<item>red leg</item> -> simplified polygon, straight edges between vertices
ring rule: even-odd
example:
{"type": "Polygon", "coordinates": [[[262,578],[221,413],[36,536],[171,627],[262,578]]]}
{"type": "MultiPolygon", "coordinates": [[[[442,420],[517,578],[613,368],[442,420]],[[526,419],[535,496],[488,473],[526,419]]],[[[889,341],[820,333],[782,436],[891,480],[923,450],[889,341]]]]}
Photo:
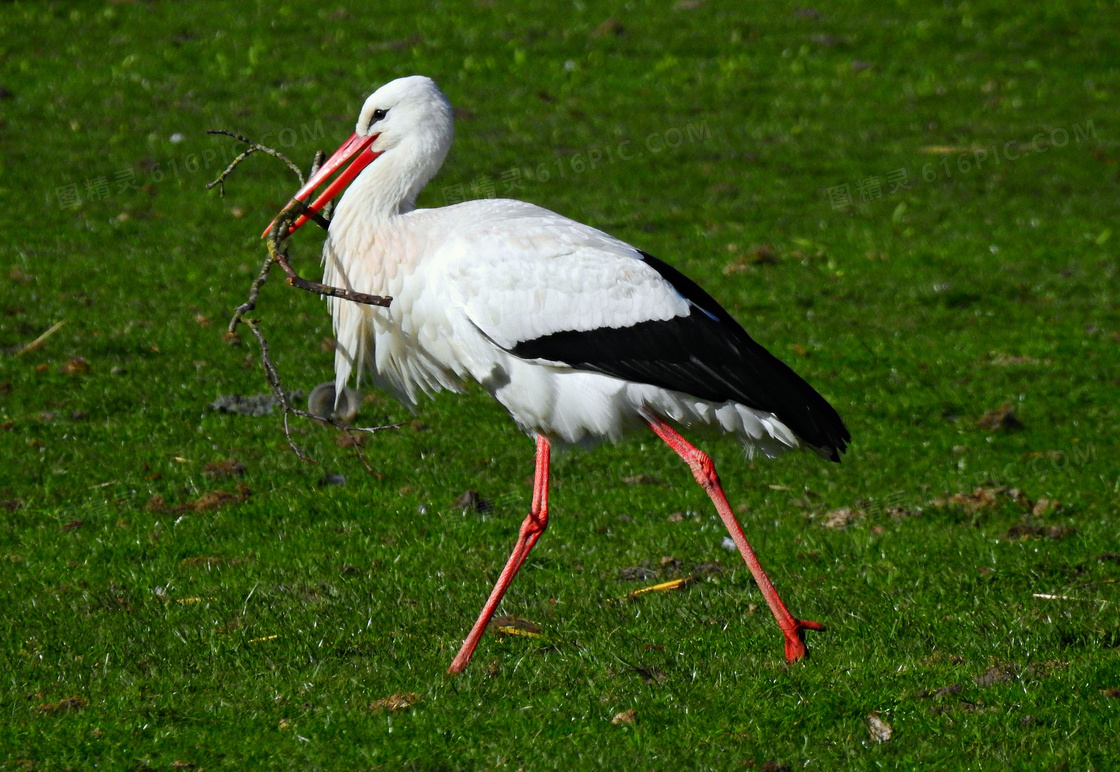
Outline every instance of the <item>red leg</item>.
{"type": "Polygon", "coordinates": [[[825,630],[824,626],[816,622],[797,619],[789,612],[766,574],[744,534],[727,501],[710,457],[692,445],[662,419],[651,412],[643,412],[643,418],[655,433],[671,447],[690,467],[696,480],[707,492],[752,574],[785,637],[785,654],[788,662],[793,663],[804,657],[807,653],[804,637],[804,630],[825,630]]]}
{"type": "Polygon", "coordinates": [[[467,666],[480,639],[510,584],[539,537],[547,527],[550,444],[543,436],[537,436],[537,444],[534,492],[531,510],[521,526],[517,541],[510,556],[478,618],[448,670],[448,674],[458,674],[467,666]]]}

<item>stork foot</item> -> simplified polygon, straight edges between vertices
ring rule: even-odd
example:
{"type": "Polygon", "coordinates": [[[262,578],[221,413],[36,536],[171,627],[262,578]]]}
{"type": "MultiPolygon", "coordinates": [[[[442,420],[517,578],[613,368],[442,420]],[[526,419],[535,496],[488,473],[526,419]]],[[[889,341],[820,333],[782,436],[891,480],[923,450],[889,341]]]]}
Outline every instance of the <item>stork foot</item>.
{"type": "Polygon", "coordinates": [[[813,621],[794,619],[792,632],[784,630],[785,636],[785,655],[788,663],[792,664],[808,656],[808,649],[804,641],[805,630],[823,631],[827,629],[823,624],[813,621]]]}

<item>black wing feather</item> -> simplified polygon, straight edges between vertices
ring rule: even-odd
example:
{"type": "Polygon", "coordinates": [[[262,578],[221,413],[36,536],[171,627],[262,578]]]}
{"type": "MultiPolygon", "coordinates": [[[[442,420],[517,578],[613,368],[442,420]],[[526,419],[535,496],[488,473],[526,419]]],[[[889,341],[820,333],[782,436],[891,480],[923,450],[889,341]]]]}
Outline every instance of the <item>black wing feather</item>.
{"type": "Polygon", "coordinates": [[[832,406],[794,371],[756,342],[710,295],[676,269],[642,251],[643,259],[693,305],[691,314],[664,321],[649,321],[622,328],[602,328],[590,331],[562,331],[517,344],[510,350],[516,357],[562,362],[574,368],[594,371],[687,394],[716,403],[735,401],[757,410],[773,413],[805,442],[836,462],[850,440],[849,432],[832,406]]]}

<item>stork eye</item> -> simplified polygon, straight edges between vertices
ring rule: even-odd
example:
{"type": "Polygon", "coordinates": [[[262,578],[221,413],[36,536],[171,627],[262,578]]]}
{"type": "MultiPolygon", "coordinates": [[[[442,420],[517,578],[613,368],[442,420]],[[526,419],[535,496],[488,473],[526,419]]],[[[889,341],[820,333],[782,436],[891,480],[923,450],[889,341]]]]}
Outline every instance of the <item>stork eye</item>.
{"type": "Polygon", "coordinates": [[[375,110],[370,121],[369,126],[370,128],[375,123],[385,118],[389,110],[380,108],[375,110]]]}

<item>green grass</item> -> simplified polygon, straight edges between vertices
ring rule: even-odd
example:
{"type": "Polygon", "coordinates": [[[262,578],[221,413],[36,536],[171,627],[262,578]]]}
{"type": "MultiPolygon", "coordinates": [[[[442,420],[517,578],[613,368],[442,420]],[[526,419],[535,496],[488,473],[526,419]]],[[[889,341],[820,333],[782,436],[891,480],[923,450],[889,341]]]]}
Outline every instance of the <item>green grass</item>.
{"type": "MultiPolygon", "coordinates": [[[[291,3],[5,3],[0,29],[0,199],[6,212],[0,278],[0,662],[0,769],[554,769],[917,768],[1108,769],[1120,751],[1120,597],[1118,207],[1120,22],[1106,3],[773,5],[710,1],[541,7],[523,2],[378,3],[376,11],[291,3]],[[845,416],[855,442],[840,466],[806,455],[749,463],[731,438],[704,438],[745,528],[794,613],[829,624],[804,664],[785,666],[778,633],[738,556],[722,548],[720,523],[683,465],[651,436],[555,458],[552,525],[505,600],[502,611],[539,623],[545,639],[487,635],[463,677],[443,674],[504,561],[531,494],[532,444],[479,389],[433,400],[415,418],[381,394],[366,401],[363,422],[412,422],[365,444],[374,477],[330,430],[295,422],[295,438],[320,463],[303,465],[288,450],[276,416],[256,420],[209,411],[218,395],[264,391],[255,345],[226,346],[220,334],[265,254],[257,235],[294,189],[292,175],[271,159],[253,158],[231,178],[225,200],[202,189],[237,147],[203,131],[229,127],[279,146],[302,164],[348,135],[361,100],[381,82],[414,72],[433,76],[458,109],[456,146],[420,203],[438,207],[458,189],[504,192],[503,172],[523,170],[518,196],[602,228],[678,266],[711,290],[760,341],[806,376],[845,416]],[[723,567],[679,592],[626,596],[644,583],[621,579],[620,570],[640,564],[671,578],[661,558],[723,567]],[[976,511],[934,499],[1005,485],[1062,505],[1033,519],[1006,496],[976,511]],[[977,419],[1010,403],[1023,429],[982,429],[977,419]],[[470,487],[495,504],[489,513],[460,513],[451,502],[470,487]],[[847,529],[824,528],[825,514],[845,506],[864,512],[847,529]],[[232,459],[246,467],[240,478],[208,477],[206,464],[232,459]],[[396,713],[369,707],[392,694],[416,694],[417,703],[396,713]],[[894,727],[887,743],[869,739],[870,712],[894,727]],[[13,355],[59,320],[67,323],[35,351],[13,355]],[[212,508],[191,507],[218,488],[236,497],[212,508]],[[1011,528],[1058,526],[1057,540],[1011,528]],[[319,486],[324,474],[345,474],[346,486],[319,486]],[[71,184],[83,202],[63,207],[71,184]],[[763,244],[776,259],[751,262],[763,244]],[[906,190],[887,183],[904,168],[906,190]],[[611,723],[632,708],[636,723],[611,723]]],[[[287,386],[306,389],[330,376],[329,322],[321,301],[271,282],[259,310],[287,386]]],[[[316,274],[317,236],[301,232],[292,252],[304,275],[316,274]]]]}

